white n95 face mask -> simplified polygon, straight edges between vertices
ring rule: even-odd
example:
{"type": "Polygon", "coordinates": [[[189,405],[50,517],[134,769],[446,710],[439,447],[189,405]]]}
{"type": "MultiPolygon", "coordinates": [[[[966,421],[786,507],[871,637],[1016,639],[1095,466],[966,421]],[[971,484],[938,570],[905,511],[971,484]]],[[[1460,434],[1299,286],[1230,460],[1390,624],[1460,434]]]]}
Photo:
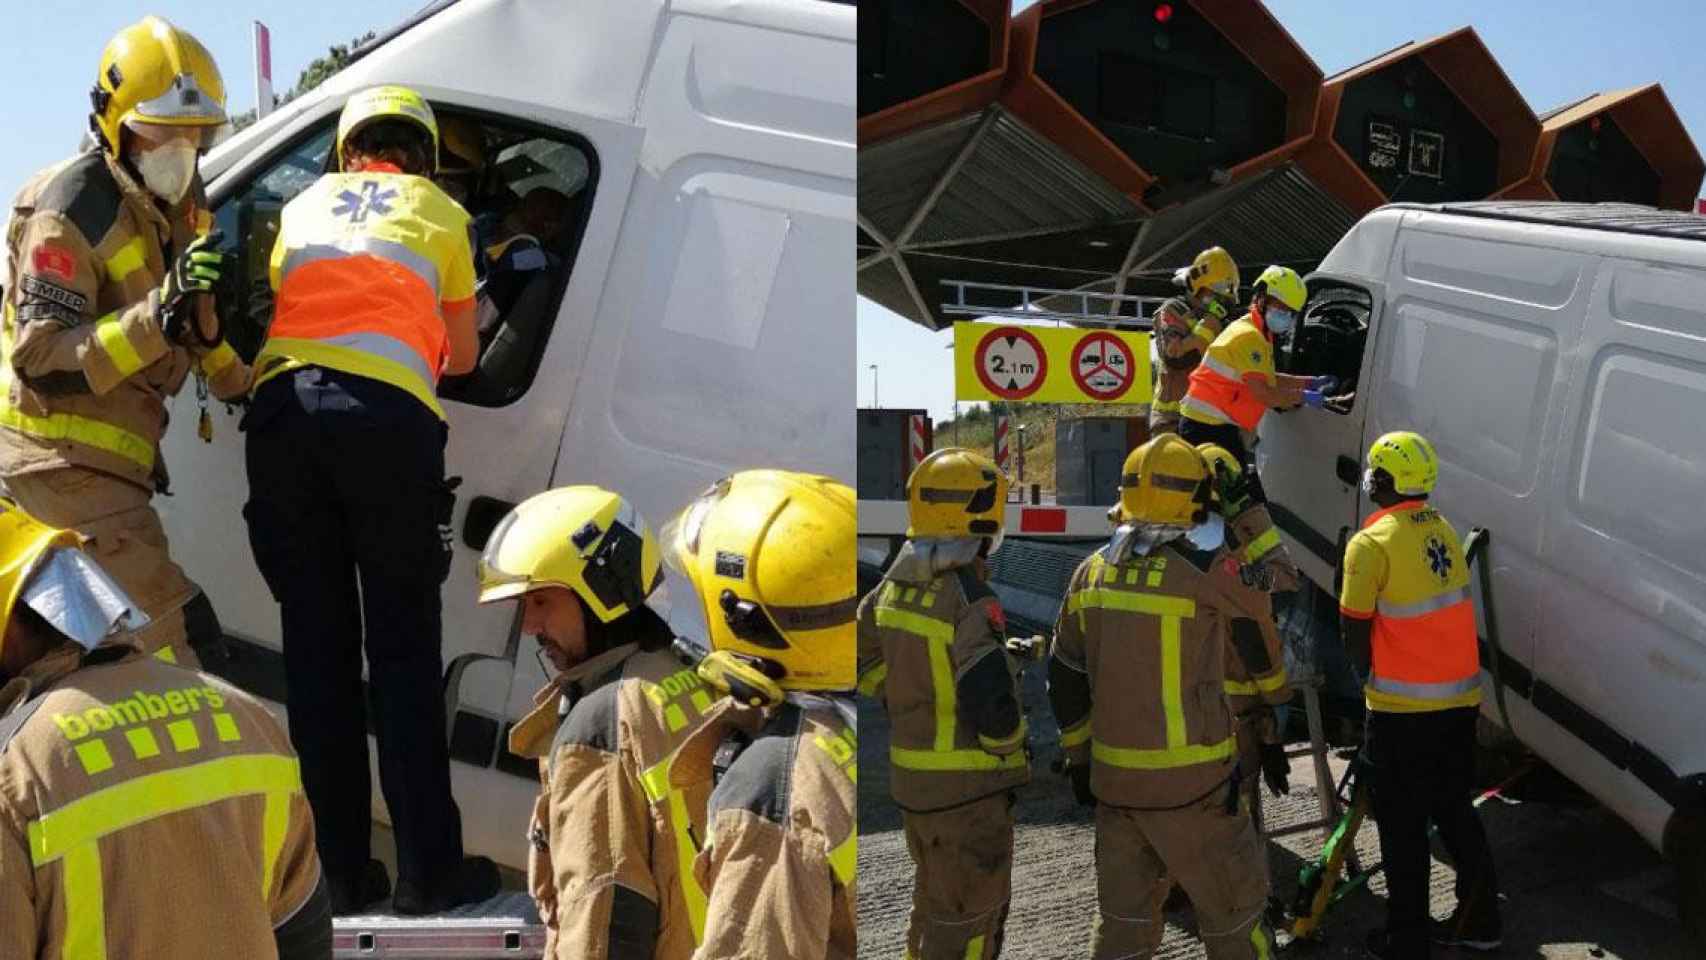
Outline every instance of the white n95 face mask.
{"type": "Polygon", "coordinates": [[[1270,308],[1264,319],[1268,328],[1276,335],[1288,334],[1294,327],[1296,317],[1294,311],[1270,308]]]}
{"type": "Polygon", "coordinates": [[[150,192],[171,204],[176,204],[187,192],[195,174],[198,154],[195,145],[184,142],[172,142],[138,154],[135,158],[136,166],[150,192]]]}

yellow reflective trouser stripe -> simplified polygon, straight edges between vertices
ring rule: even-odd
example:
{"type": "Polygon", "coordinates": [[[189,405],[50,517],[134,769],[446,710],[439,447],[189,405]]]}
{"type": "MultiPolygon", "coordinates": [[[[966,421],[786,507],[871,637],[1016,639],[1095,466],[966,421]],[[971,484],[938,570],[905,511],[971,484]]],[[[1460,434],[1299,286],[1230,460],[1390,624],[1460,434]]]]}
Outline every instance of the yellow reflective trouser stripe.
{"type": "Polygon", "coordinates": [[[1256,960],[1271,960],[1270,940],[1260,920],[1251,930],[1251,940],[1256,953],[1256,960]]]}
{"type": "Polygon", "coordinates": [[[828,860],[834,876],[844,887],[852,885],[856,871],[857,835],[854,831],[845,840],[829,853],[828,860]]]}
{"type": "Polygon", "coordinates": [[[1250,541],[1244,551],[1244,557],[1247,562],[1254,562],[1281,544],[1281,540],[1277,528],[1271,527],[1250,541]]]}
{"type": "Polygon", "coordinates": [[[1187,745],[1179,748],[1149,749],[1119,748],[1098,741],[1092,740],[1092,757],[1098,761],[1121,768],[1146,770],[1167,769],[1223,760],[1232,757],[1235,741],[1230,737],[1219,743],[1204,745],[1187,745]]]}
{"type": "Polygon", "coordinates": [[[1187,743],[1187,733],[1182,703],[1181,654],[1181,640],[1180,617],[1170,615],[1161,617],[1161,694],[1164,710],[1167,746],[1170,751],[1184,747],[1187,743]]]}
{"type": "Polygon", "coordinates": [[[677,859],[677,872],[692,926],[695,944],[702,940],[705,926],[707,897],[694,876],[694,863],[699,851],[691,833],[691,824],[684,793],[669,784],[671,757],[656,764],[641,773],[642,786],[649,800],[654,804],[667,802],[669,819],[675,836],[677,859]]]}
{"type": "Polygon", "coordinates": [[[1028,764],[1022,751],[998,756],[980,749],[952,750],[945,751],[912,749],[891,746],[890,753],[891,762],[899,768],[923,771],[985,771],[1015,769],[1022,769],[1028,764]]]}
{"type": "Polygon", "coordinates": [[[113,283],[122,283],[125,278],[145,265],[145,247],[142,235],[135,236],[104,262],[108,276],[113,283]]]}
{"type": "Polygon", "coordinates": [[[1091,731],[1090,720],[1087,718],[1078,724],[1061,732],[1060,743],[1063,748],[1075,747],[1089,740],[1091,731]]]}
{"type": "Polygon", "coordinates": [[[887,663],[879,663],[878,665],[865,673],[858,681],[858,689],[861,694],[868,696],[875,697],[886,681],[887,663]]]}
{"type": "Polygon", "coordinates": [[[91,840],[67,851],[64,864],[64,882],[66,929],[63,956],[69,960],[102,960],[106,958],[104,894],[99,850],[95,841],[91,840]]]}
{"type": "Polygon", "coordinates": [[[966,960],[981,960],[985,940],[985,936],[981,934],[968,941],[965,956],[966,960]]]}
{"type": "Polygon", "coordinates": [[[952,625],[919,613],[879,605],[875,614],[878,627],[897,629],[926,639],[931,669],[935,718],[934,746],[937,751],[952,751],[956,734],[956,692],[950,654],[954,633],[952,625]]]}
{"type": "Polygon", "coordinates": [[[1263,692],[1273,692],[1279,690],[1287,684],[1288,678],[1286,673],[1283,669],[1277,673],[1267,677],[1246,682],[1228,679],[1224,683],[1224,693],[1235,695],[1253,695],[1263,692]]]}
{"type": "Polygon", "coordinates": [[[277,863],[288,831],[291,793],[272,790],[266,794],[263,817],[262,860],[263,872],[261,890],[263,898],[270,902],[277,863]]]}
{"type": "Polygon", "coordinates": [[[979,742],[986,750],[997,751],[1022,743],[1026,737],[1028,730],[1025,722],[1022,717],[1019,725],[1013,734],[1006,738],[992,738],[979,734],[979,742]]]}
{"type": "Polygon", "coordinates": [[[127,377],[142,369],[144,362],[127,336],[116,311],[97,320],[95,326],[96,339],[121,377],[127,377]]]}

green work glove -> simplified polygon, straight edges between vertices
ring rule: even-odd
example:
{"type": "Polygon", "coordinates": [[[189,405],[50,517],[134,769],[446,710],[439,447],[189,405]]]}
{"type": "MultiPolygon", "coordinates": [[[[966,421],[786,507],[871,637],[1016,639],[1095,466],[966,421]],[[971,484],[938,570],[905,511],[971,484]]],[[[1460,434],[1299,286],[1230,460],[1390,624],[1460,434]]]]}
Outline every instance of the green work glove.
{"type": "Polygon", "coordinates": [[[174,263],[162,282],[160,298],[160,326],[168,340],[181,344],[190,343],[192,338],[206,346],[216,345],[220,339],[217,329],[210,338],[199,327],[196,316],[201,295],[213,296],[232,257],[215,249],[222,239],[220,231],[214,231],[189,243],[174,263]]]}

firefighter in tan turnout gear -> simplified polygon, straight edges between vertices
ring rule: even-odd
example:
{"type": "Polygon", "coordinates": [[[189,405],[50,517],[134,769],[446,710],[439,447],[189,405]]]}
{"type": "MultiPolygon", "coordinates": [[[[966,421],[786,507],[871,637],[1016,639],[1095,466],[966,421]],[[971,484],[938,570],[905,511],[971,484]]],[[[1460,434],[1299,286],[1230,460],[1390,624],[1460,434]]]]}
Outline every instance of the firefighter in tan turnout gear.
{"type": "Polygon", "coordinates": [[[787,958],[794,960],[853,960],[855,954],[856,770],[854,622],[857,601],[855,496],[851,488],[825,477],[774,470],[746,470],[729,477],[686,508],[661,534],[666,562],[692,585],[709,628],[709,652],[697,667],[701,678],[728,695],[727,705],[680,748],[668,776],[672,788],[714,779],[694,874],[707,894],[706,927],[696,960],[787,958]]]}
{"type": "Polygon", "coordinates": [[[6,242],[8,275],[0,349],[0,476],[17,502],[45,522],[77,529],[89,538],[89,549],[153,620],[141,642],[147,651],[193,663],[187,642],[217,642],[220,633],[211,605],[169,556],[165,534],[149,500],[168,483],[158,446],[167,424],[166,402],[192,373],[221,398],[239,397],[248,387],[249,369],[219,336],[213,289],[226,262],[203,234],[209,221],[196,175],[196,159],[226,121],[224,85],[214,60],[194,37],[153,16],[123,30],[105,47],[92,95],[92,147],[34,176],[14,199],[6,242]]]}
{"type": "Polygon", "coordinates": [[[1229,452],[1212,444],[1200,444],[1196,448],[1214,476],[1220,514],[1226,518],[1225,562],[1237,569],[1242,590],[1230,590],[1245,616],[1231,621],[1224,688],[1234,719],[1241,792],[1251,809],[1258,832],[1262,827],[1257,796],[1258,783],[1265,781],[1275,796],[1289,794],[1289,765],[1274,708],[1291,701],[1282,641],[1274,620],[1270,591],[1273,585],[1273,572],[1267,565],[1253,565],[1244,559],[1249,545],[1278,537],[1265,510],[1252,509],[1241,466],[1229,452]]]}
{"type": "Polygon", "coordinates": [[[593,486],[570,486],[539,494],[521,503],[498,524],[489,539],[479,566],[481,603],[520,600],[523,632],[535,635],[555,677],[536,697],[537,708],[510,731],[511,752],[540,759],[543,788],[530,827],[529,885],[548,930],[547,958],[690,958],[705,923],[706,896],[692,870],[712,784],[710,775],[677,785],[671,775],[671,756],[716,708],[717,695],[671,652],[673,636],[664,620],[645,603],[663,579],[658,544],[636,510],[621,495],[593,486]]]}
{"type": "Polygon", "coordinates": [[[1185,297],[1171,297],[1154,313],[1152,371],[1155,379],[1150,419],[1151,434],[1178,431],[1181,404],[1189,388],[1190,374],[1202,360],[1203,352],[1233,319],[1240,282],[1238,267],[1224,248],[1215,246],[1198,253],[1191,266],[1179,270],[1173,281],[1187,292],[1185,297]]]}
{"type": "Polygon", "coordinates": [[[1212,960],[1270,957],[1275,943],[1262,917],[1269,889],[1260,838],[1237,802],[1233,721],[1223,691],[1227,645],[1244,615],[1233,593],[1243,587],[1222,562],[1211,474],[1201,455],[1179,437],[1167,433],[1131,452],[1122,471],[1119,527],[1107,545],[1087,558],[1072,576],[1057,623],[1049,669],[1049,691],[1074,792],[1080,802],[1096,806],[1096,855],[1099,911],[1091,934],[1093,958],[1148,958],[1163,940],[1162,904],[1173,880],[1185,890],[1194,905],[1200,934],[1212,960]]]}
{"type": "Polygon", "coordinates": [[[312,819],[286,733],[262,704],[213,678],[143,656],[127,632],[144,619],[124,590],[82,548],[77,533],[44,526],[8,501],[0,501],[0,846],[0,958],[245,957],[321,960],[332,955],[329,898],[315,851],[312,819]]]}
{"type": "Polygon", "coordinates": [[[1005,616],[986,580],[984,559],[1000,546],[1008,480],[989,459],[968,450],[952,448],[935,451],[915,469],[908,482],[909,537],[878,588],[864,598],[859,611],[858,645],[860,692],[882,698],[891,724],[891,791],[902,813],[909,850],[916,867],[907,956],[927,960],[982,960],[999,954],[1010,894],[1014,791],[1029,780],[1029,760],[1015,671],[1004,651],[1005,616]]]}

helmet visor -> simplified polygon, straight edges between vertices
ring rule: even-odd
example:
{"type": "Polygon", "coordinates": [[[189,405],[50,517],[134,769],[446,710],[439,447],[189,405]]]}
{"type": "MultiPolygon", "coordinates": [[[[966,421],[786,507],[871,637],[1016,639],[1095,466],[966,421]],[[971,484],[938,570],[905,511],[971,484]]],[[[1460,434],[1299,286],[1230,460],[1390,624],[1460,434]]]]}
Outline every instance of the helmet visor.
{"type": "Polygon", "coordinates": [[[661,528],[660,539],[664,563],[678,574],[689,577],[700,547],[700,541],[704,523],[711,511],[727,494],[730,488],[730,480],[724,479],[710,487],[661,528]]]}
{"type": "Polygon", "coordinates": [[[502,519],[489,536],[477,567],[478,579],[480,587],[479,603],[490,603],[519,596],[528,589],[531,579],[529,572],[506,569],[503,563],[506,540],[514,529],[520,515],[514,509],[502,519]]]}
{"type": "Polygon", "coordinates": [[[81,550],[55,548],[44,557],[22,591],[20,599],[63,634],[87,650],[92,650],[108,637],[118,632],[138,629],[149,624],[149,619],[135,602],[112,578],[81,550]]]}

